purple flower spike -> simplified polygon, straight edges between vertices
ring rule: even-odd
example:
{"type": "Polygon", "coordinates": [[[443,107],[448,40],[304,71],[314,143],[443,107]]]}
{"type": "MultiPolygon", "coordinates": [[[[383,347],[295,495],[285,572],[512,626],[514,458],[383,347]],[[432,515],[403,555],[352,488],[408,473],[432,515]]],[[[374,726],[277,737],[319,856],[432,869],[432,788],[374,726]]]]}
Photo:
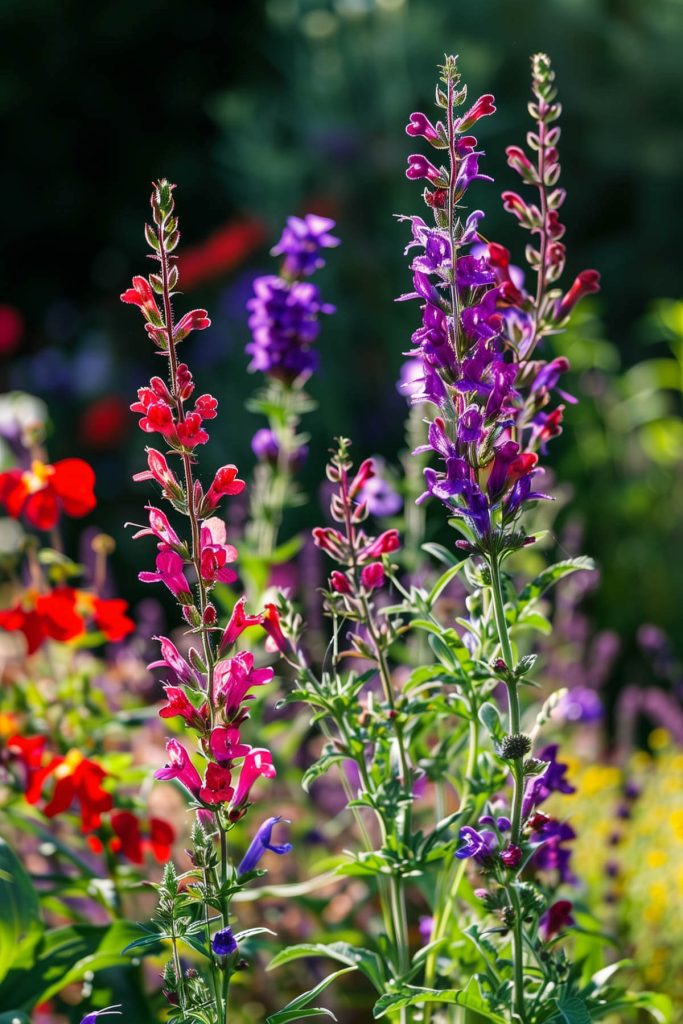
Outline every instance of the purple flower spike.
{"type": "Polygon", "coordinates": [[[271,840],[273,828],[279,823],[285,820],[280,816],[275,816],[264,821],[258,830],[238,868],[238,875],[243,875],[255,869],[266,851],[271,851],[281,856],[292,851],[292,844],[288,842],[281,844],[273,844],[271,840]]]}

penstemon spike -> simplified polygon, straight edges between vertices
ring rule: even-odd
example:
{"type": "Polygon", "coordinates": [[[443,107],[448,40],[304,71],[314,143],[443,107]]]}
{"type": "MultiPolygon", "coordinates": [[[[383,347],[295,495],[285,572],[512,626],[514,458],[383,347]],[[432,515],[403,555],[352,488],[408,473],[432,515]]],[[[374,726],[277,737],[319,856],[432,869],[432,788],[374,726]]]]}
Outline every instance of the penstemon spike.
{"type": "Polygon", "coordinates": [[[246,628],[259,625],[279,643],[279,620],[273,606],[254,616],[245,611],[243,598],[237,602],[227,626],[221,627],[211,596],[216,583],[236,583],[238,550],[229,542],[220,508],[223,497],[241,494],[245,486],[233,464],[220,467],[206,491],[196,475],[196,448],[210,441],[205,424],[217,416],[217,401],[208,393],[193,399],[195,384],[188,365],[179,361],[177,348],[192,332],[211,326],[205,309],[192,310],[176,320],[172,304],[180,278],[173,254],[180,238],[174,207],[173,185],[163,179],[154,186],[151,201],[153,223],[144,232],[159,270],[148,277],[136,277],[121,299],[140,307],[150,339],[167,361],[167,378],[153,377],[131,408],[139,414],[142,431],[159,434],[166,451],[147,448],[149,470],[136,474],[136,480],[151,480],[160,486],[160,496],[185,529],[173,524],[164,510],[148,504],[149,525],[135,535],[157,541],[156,569],[138,574],[143,583],[161,583],[174,595],[191,638],[196,644],[184,655],[169,638],[160,637],[161,659],[151,665],[169,672],[160,718],[181,720],[191,740],[187,745],[174,737],[167,741],[167,763],[154,773],[157,779],[178,781],[196,814],[190,854],[195,868],[180,890],[175,870],[169,864],[159,891],[157,922],[161,935],[171,943],[174,957],[164,970],[164,986],[174,1010],[173,1020],[200,1019],[224,1024],[228,1021],[230,980],[238,964],[238,944],[232,932],[231,897],[251,880],[264,852],[287,853],[291,845],[270,843],[273,826],[281,819],[268,819],[259,829],[246,857],[238,868],[230,859],[228,835],[253,805],[252,789],[260,778],[273,778],[275,769],[270,751],[247,744],[242,738],[252,689],[270,683],[274,673],[271,667],[257,667],[253,652],[234,648],[246,628]],[[190,917],[182,910],[197,903],[211,941],[206,975],[182,971],[181,950],[196,943],[190,917]]]}

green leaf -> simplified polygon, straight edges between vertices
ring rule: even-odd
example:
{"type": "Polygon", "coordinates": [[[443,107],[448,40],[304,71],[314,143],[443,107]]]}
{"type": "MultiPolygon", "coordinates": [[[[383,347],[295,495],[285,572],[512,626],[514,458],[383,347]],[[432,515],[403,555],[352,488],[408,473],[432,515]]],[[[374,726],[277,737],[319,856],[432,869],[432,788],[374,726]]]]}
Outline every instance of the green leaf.
{"type": "Polygon", "coordinates": [[[433,606],[443,591],[465,564],[465,561],[461,561],[446,570],[433,586],[428,596],[427,601],[430,608],[433,606]]]}
{"type": "Polygon", "coordinates": [[[465,989],[444,989],[420,988],[412,986],[404,986],[396,992],[388,993],[380,998],[373,1009],[373,1015],[375,1019],[379,1019],[388,1013],[408,1006],[421,1005],[427,1003],[442,1003],[454,1005],[460,1005],[472,1010],[496,1024],[507,1024],[506,1019],[490,1010],[480,993],[476,979],[472,978],[465,989]]]}
{"type": "Polygon", "coordinates": [[[267,1018],[266,1024],[285,1024],[292,1021],[298,1020],[302,1017],[309,1017],[315,1014],[325,1014],[336,1020],[332,1012],[323,1008],[309,1009],[297,1016],[296,1012],[303,1009],[314,1000],[332,983],[338,978],[357,969],[353,966],[345,968],[330,975],[313,988],[292,1000],[286,1007],[267,1018]]]}
{"type": "Polygon", "coordinates": [[[0,1024],[30,1024],[29,1018],[22,1012],[13,1010],[0,1013],[0,1024]]]}
{"type": "Polygon", "coordinates": [[[2,981],[23,952],[36,943],[43,928],[40,916],[38,897],[30,878],[12,849],[5,841],[0,839],[0,924],[0,981],[2,981]]]}
{"type": "Polygon", "coordinates": [[[421,545],[422,549],[436,559],[449,567],[454,567],[460,564],[462,559],[462,555],[456,555],[442,545],[432,542],[421,545]]]}
{"type": "Polygon", "coordinates": [[[479,720],[486,728],[492,737],[496,740],[500,740],[504,734],[505,730],[498,710],[491,702],[485,702],[480,707],[478,713],[479,720]]]}
{"type": "Polygon", "coordinates": [[[558,1011],[547,1024],[591,1024],[592,1019],[587,1006],[583,999],[576,997],[571,997],[556,1003],[558,1011]]]}
{"type": "Polygon", "coordinates": [[[313,956],[325,956],[347,965],[357,967],[371,982],[379,993],[384,992],[386,979],[382,959],[373,951],[341,941],[329,944],[319,943],[306,943],[286,948],[276,955],[269,965],[267,969],[271,970],[291,961],[313,956]]]}
{"type": "Polygon", "coordinates": [[[106,926],[82,925],[70,926],[46,931],[35,949],[36,961],[27,969],[13,968],[0,986],[0,1005],[13,1004],[28,1013],[39,1003],[46,1002],[68,985],[82,980],[87,975],[107,968],[127,965],[131,961],[121,952],[140,930],[130,922],[118,921],[106,926]]]}
{"type": "Polygon", "coordinates": [[[524,587],[519,597],[519,606],[521,610],[537,602],[546,591],[564,577],[574,572],[584,570],[595,570],[595,565],[592,559],[585,556],[581,556],[564,560],[546,568],[532,581],[524,587]]]}

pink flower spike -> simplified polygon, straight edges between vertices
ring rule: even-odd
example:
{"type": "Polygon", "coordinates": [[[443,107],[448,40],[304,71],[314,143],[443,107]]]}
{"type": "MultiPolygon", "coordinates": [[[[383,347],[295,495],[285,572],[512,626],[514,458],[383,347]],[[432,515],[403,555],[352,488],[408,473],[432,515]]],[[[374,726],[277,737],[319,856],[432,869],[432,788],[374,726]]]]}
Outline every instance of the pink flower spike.
{"type": "Polygon", "coordinates": [[[138,574],[138,579],[142,582],[148,583],[159,582],[164,583],[174,596],[183,604],[187,604],[191,602],[190,586],[184,575],[183,568],[184,564],[182,558],[176,553],[172,551],[163,551],[156,557],[156,572],[142,572],[138,574]]]}
{"type": "Polygon", "coordinates": [[[151,663],[146,667],[150,670],[163,667],[169,668],[175,674],[179,681],[193,688],[204,688],[204,681],[179,652],[171,640],[165,637],[153,637],[160,642],[162,659],[151,663]]]}
{"type": "Polygon", "coordinates": [[[146,509],[149,513],[149,527],[139,531],[134,535],[133,539],[137,539],[144,536],[155,536],[159,542],[158,546],[160,550],[165,550],[169,548],[178,548],[182,547],[182,542],[176,532],[171,526],[167,516],[163,511],[153,506],[146,506],[146,509]]]}
{"type": "Polygon", "coordinates": [[[247,755],[251,749],[250,746],[241,742],[239,730],[236,726],[230,727],[218,726],[212,730],[210,738],[210,748],[212,756],[219,762],[233,761],[247,755]]]}
{"type": "Polygon", "coordinates": [[[231,800],[234,791],[231,785],[231,771],[215,763],[211,762],[207,765],[204,782],[199,792],[199,798],[205,803],[212,805],[227,803],[231,800]]]}
{"type": "Polygon", "coordinates": [[[176,344],[182,341],[194,330],[202,330],[207,328],[211,325],[211,321],[208,317],[207,311],[203,309],[195,309],[185,314],[174,328],[173,335],[173,339],[176,344]]]}
{"type": "Polygon", "coordinates": [[[201,786],[201,778],[193,764],[185,747],[179,741],[171,739],[166,744],[168,760],[165,766],[155,771],[154,777],[163,781],[178,779],[193,796],[197,797],[201,786]]]}
{"type": "Polygon", "coordinates": [[[410,115],[410,120],[405,130],[408,135],[414,137],[423,137],[430,142],[438,142],[439,138],[438,134],[434,126],[426,116],[426,115],[420,112],[415,112],[410,115]]]}
{"type": "Polygon", "coordinates": [[[362,569],[361,576],[362,585],[368,590],[374,590],[384,585],[384,569],[381,562],[374,562],[367,565],[362,569]]]}
{"type": "Polygon", "coordinates": [[[272,755],[266,748],[253,748],[243,762],[233,801],[233,808],[240,809],[248,800],[251,788],[259,777],[273,778],[277,773],[272,762],[272,755]]]}
{"type": "Polygon", "coordinates": [[[262,624],[262,615],[250,615],[245,612],[246,597],[242,596],[236,603],[234,607],[229,621],[223,634],[219,647],[219,653],[221,653],[227,648],[233,646],[236,641],[245,629],[262,624]]]}

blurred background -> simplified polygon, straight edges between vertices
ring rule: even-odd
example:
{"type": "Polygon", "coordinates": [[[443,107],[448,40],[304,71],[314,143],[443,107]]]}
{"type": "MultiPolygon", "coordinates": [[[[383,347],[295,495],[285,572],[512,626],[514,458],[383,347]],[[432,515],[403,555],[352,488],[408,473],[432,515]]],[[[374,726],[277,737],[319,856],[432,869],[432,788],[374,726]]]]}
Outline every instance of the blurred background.
{"type": "MultiPolygon", "coordinates": [[[[479,182],[468,193],[472,206],[486,209],[486,230],[522,263],[525,238],[500,206],[499,193],[518,184],[505,162],[505,147],[525,139],[530,54],[545,49],[554,61],[563,108],[561,152],[568,251],[567,283],[584,267],[600,269],[603,291],[582,305],[569,333],[549,343],[573,363],[566,388],[581,401],[567,410],[564,433],[551,447],[556,503],[539,514],[564,553],[586,552],[597,559],[600,575],[580,574],[560,590],[554,610],[555,633],[543,652],[547,686],[570,685],[567,722],[579,723],[572,742],[578,860],[588,900],[636,953],[647,985],[683,978],[680,850],[683,839],[683,649],[682,608],[683,304],[680,251],[683,167],[683,0],[251,0],[234,4],[209,0],[0,0],[0,116],[4,158],[0,163],[0,392],[26,391],[47,403],[51,420],[50,457],[83,456],[96,468],[99,505],[91,520],[117,540],[113,569],[117,591],[134,604],[142,635],[166,631],[160,622],[146,628],[137,576],[140,558],[122,524],[141,518],[143,493],[130,480],[143,466],[144,438],[127,406],[158,366],[138,316],[118,300],[133,274],[147,271],[143,230],[152,178],[175,180],[182,233],[181,276],[188,306],[207,306],[214,326],[192,336],[190,358],[200,389],[216,393],[223,410],[212,430],[211,464],[235,461],[249,478],[254,462],[249,440],[263,421],[244,409],[244,399],[261,385],[247,374],[245,306],[253,278],[274,266],[269,254],[289,213],[317,212],[335,218],[341,242],[315,280],[339,313],[325,320],[320,340],[321,369],[308,386],[319,407],[305,422],[313,437],[301,486],[314,500],[290,513],[284,536],[322,522],[317,498],[332,437],[351,436],[357,458],[378,453],[398,478],[407,407],[395,384],[416,323],[416,310],[393,300],[411,286],[403,250],[409,232],[393,215],[421,213],[420,189],[404,178],[406,156],[416,148],[403,130],[412,110],[430,111],[437,66],[445,50],[458,53],[471,96],[494,92],[499,114],[481,121],[479,135],[495,185],[479,182]],[[635,780],[641,800],[625,807],[623,778],[635,780]]],[[[310,905],[333,930],[365,899],[352,890],[350,904],[310,905]]],[[[298,808],[294,817],[301,850],[316,859],[315,819],[298,808]]],[[[280,932],[302,937],[300,917],[274,907],[270,921],[280,932]]],[[[0,396],[0,434],[15,399],[0,396]]],[[[291,785],[299,800],[299,770],[294,766],[291,785]]],[[[111,691],[127,697],[115,674],[111,691]]],[[[683,1021],[680,981],[674,994],[683,1021]]],[[[150,703],[159,695],[148,680],[150,703]]]]}
{"type": "MultiPolygon", "coordinates": [[[[608,632],[615,650],[606,687],[613,706],[625,684],[646,684],[658,673],[666,690],[679,688],[675,657],[683,655],[681,550],[683,305],[680,300],[680,250],[683,5],[679,0],[284,0],[236,4],[83,0],[2,0],[0,110],[3,137],[0,296],[0,376],[3,390],[27,390],[48,402],[53,423],[50,456],[82,455],[93,463],[98,477],[98,524],[117,538],[117,588],[135,602],[137,561],[121,524],[141,516],[131,474],[142,467],[142,437],[126,407],[156,367],[141,325],[117,299],[133,273],[145,272],[143,230],[150,180],[163,174],[176,182],[183,240],[182,281],[190,303],[209,308],[214,326],[194,339],[193,365],[202,388],[210,386],[229,413],[217,420],[223,459],[251,465],[250,438],[259,421],[244,410],[243,398],[257,385],[247,376],[245,303],[253,276],[270,268],[268,252],[289,212],[317,211],[335,217],[342,243],[319,278],[323,292],[340,310],[325,323],[321,340],[322,370],[309,387],[320,406],[309,422],[313,437],[305,484],[316,494],[330,438],[341,432],[353,437],[358,455],[377,453],[394,460],[403,443],[405,404],[395,385],[414,325],[414,311],[393,301],[409,285],[404,228],[392,215],[421,211],[418,190],[404,178],[405,157],[413,148],[403,129],[410,111],[430,108],[436,66],[446,49],[458,53],[470,93],[495,92],[499,114],[481,123],[481,140],[495,184],[477,183],[470,199],[487,210],[486,230],[522,260],[523,235],[500,209],[498,193],[516,185],[504,159],[504,147],[525,137],[529,55],[542,48],[553,58],[564,109],[561,149],[569,257],[567,278],[588,265],[603,274],[603,290],[561,344],[574,366],[569,390],[581,396],[552,455],[562,495],[554,528],[562,539],[568,531],[600,563],[602,583],[586,597],[592,633],[608,632]],[[666,633],[671,652],[664,681],[649,648],[666,633]],[[642,622],[664,631],[643,649],[642,622]]],[[[311,526],[320,516],[313,502],[292,525],[311,526]]]]}

